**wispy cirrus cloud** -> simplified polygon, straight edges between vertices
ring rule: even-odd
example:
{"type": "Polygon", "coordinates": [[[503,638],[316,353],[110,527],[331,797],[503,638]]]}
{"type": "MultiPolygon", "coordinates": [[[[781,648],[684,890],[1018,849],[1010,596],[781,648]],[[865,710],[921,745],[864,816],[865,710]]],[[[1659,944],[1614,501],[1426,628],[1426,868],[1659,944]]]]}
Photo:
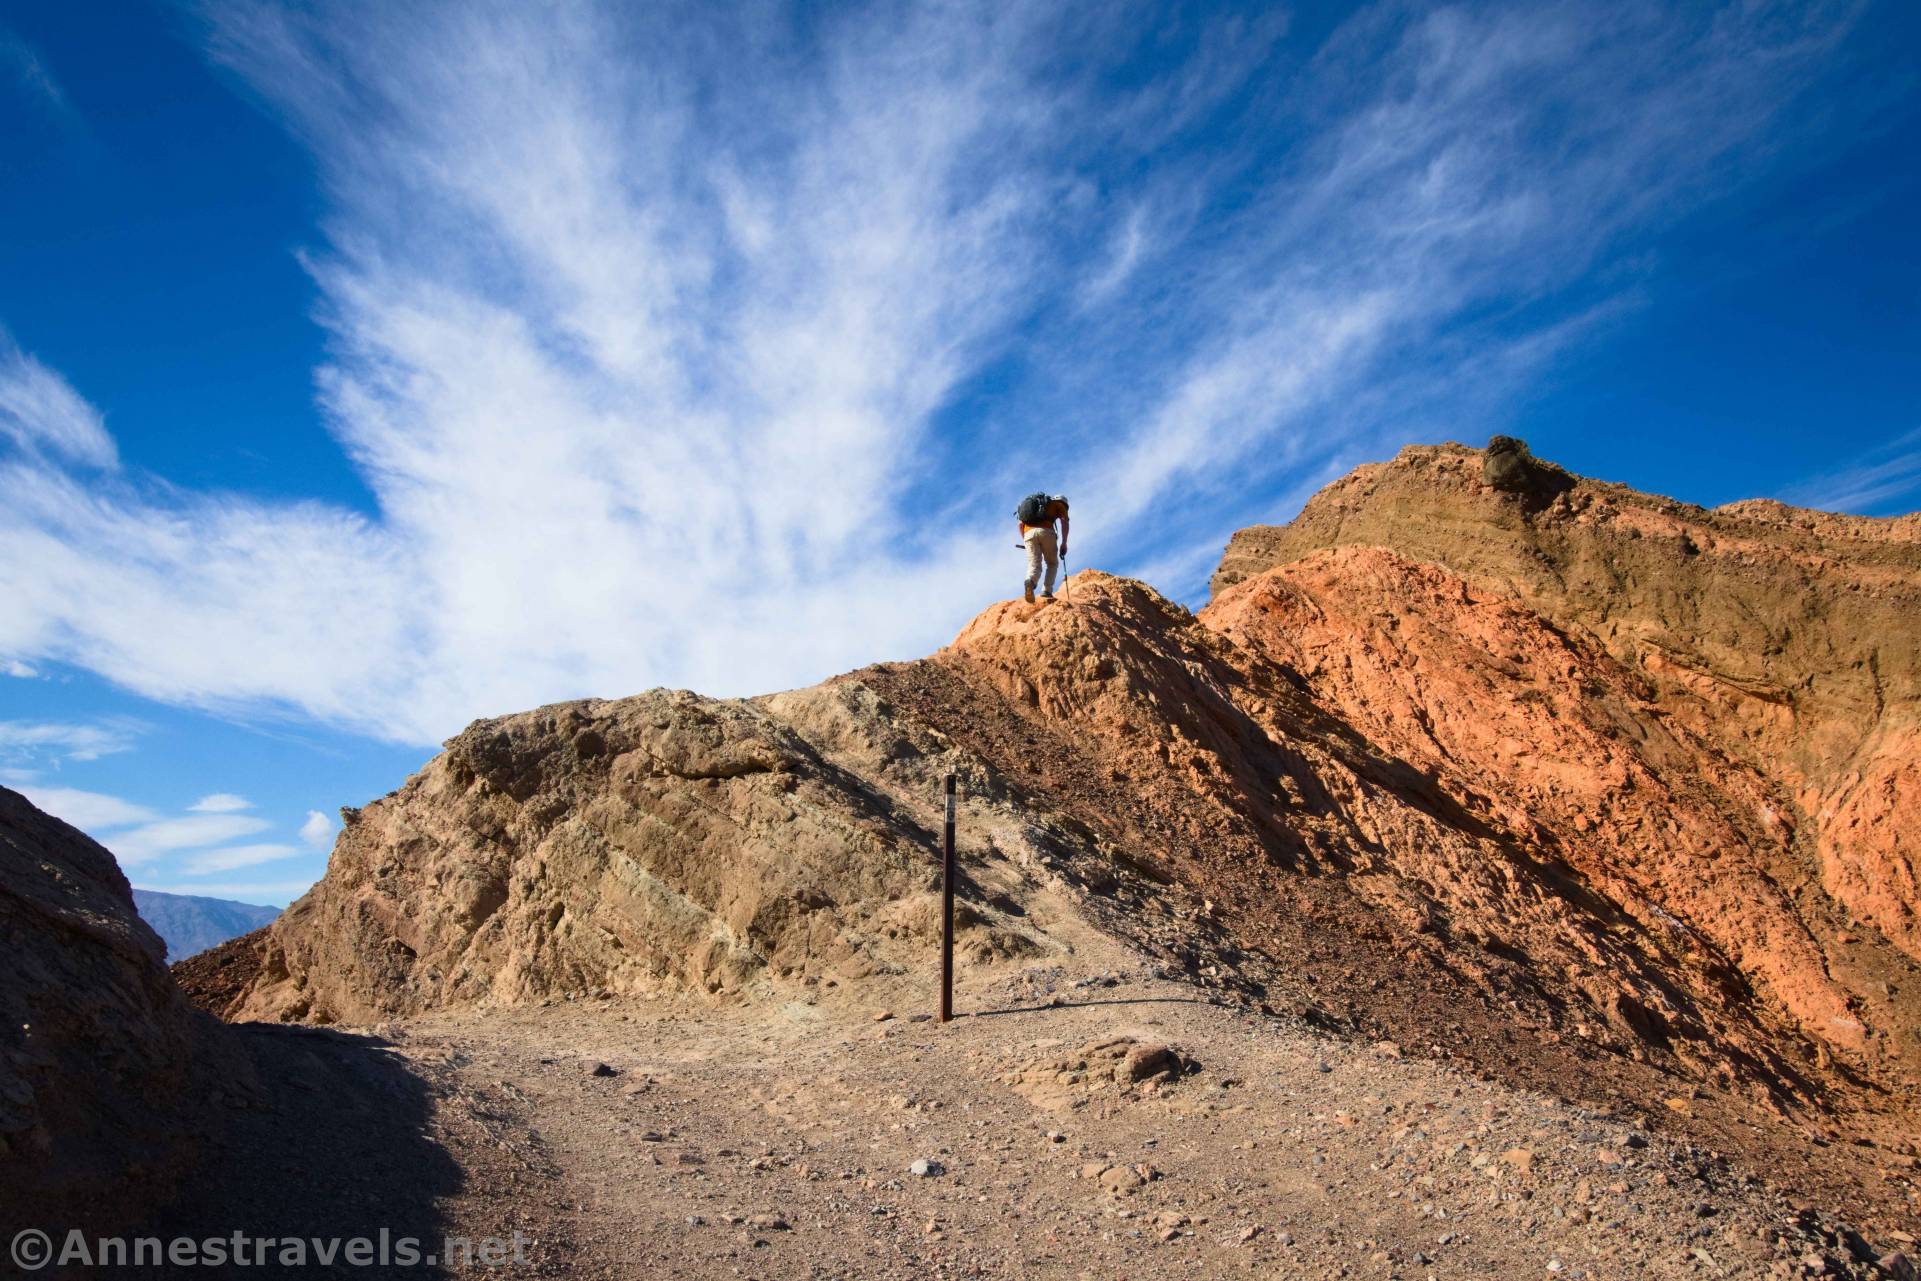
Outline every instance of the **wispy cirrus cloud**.
{"type": "Polygon", "coordinates": [[[29,456],[43,457],[109,469],[117,464],[117,451],[100,413],[67,383],[65,379],[22,350],[5,330],[0,328],[0,438],[10,439],[16,448],[29,456]]]}
{"type": "Polygon", "coordinates": [[[190,855],[181,860],[178,866],[185,874],[196,876],[229,871],[297,857],[304,853],[300,848],[282,843],[257,843],[226,846],[190,855]]]}
{"type": "Polygon", "coordinates": [[[110,835],[103,841],[124,867],[139,866],[166,854],[216,846],[264,831],[272,825],[266,820],[252,816],[229,814],[190,814],[151,821],[110,835]]]}
{"type": "Polygon", "coordinates": [[[82,830],[98,836],[111,830],[156,820],[161,816],[153,809],[112,795],[68,787],[46,785],[29,780],[16,780],[13,785],[37,807],[82,830]]]}
{"type": "Polygon", "coordinates": [[[72,117],[74,110],[65,91],[34,47],[3,27],[0,27],[0,78],[9,81],[16,92],[57,117],[72,117]]]}
{"type": "Polygon", "coordinates": [[[1790,504],[1827,510],[1871,514],[1897,500],[1908,500],[1901,505],[1911,510],[1916,506],[1911,497],[1921,492],[1921,429],[1916,427],[1838,468],[1781,491],[1780,499],[1790,504]]]}
{"type": "MultiPolygon", "coordinates": [[[[44,783],[32,770],[7,770],[6,781],[40,809],[88,833],[109,849],[124,868],[138,868],[147,877],[183,876],[196,878],[300,858],[311,858],[333,829],[324,816],[310,810],[299,830],[301,845],[278,841],[243,841],[271,830],[275,824],[262,816],[241,812],[255,808],[245,798],[232,793],[215,793],[201,798],[181,812],[171,814],[110,794],[44,783]]],[[[182,884],[179,892],[210,893],[207,887],[182,884]]],[[[302,890],[318,876],[318,869],[299,886],[302,890]]],[[[293,885],[292,878],[275,885],[293,885]]]]}
{"type": "Polygon", "coordinates": [[[18,762],[42,760],[92,761],[104,756],[131,750],[140,734],[146,730],[144,723],[128,718],[110,718],[102,721],[76,722],[11,720],[0,721],[0,759],[18,762]]]}
{"type": "Polygon", "coordinates": [[[1018,573],[1003,528],[1014,497],[1044,483],[1076,497],[1078,551],[1119,570],[1152,564],[1194,575],[1247,510],[1405,425],[1394,413],[1362,413],[1380,387],[1472,383],[1458,349],[1519,379],[1608,301],[1594,269],[1797,145],[1783,113],[1830,65],[1853,9],[1618,6],[1602,24],[1578,4],[1367,9],[1315,49],[1291,45],[1284,20],[1126,6],[870,4],[808,16],[784,7],[408,5],[339,13],[216,3],[206,10],[208,50],[269,102],[314,153],[330,204],[322,243],[307,254],[332,348],[318,381],[327,421],[371,490],[379,515],[173,490],[112,469],[111,439],[18,355],[12,457],[0,457],[0,591],[19,606],[0,620],[0,652],[75,663],[152,697],[205,706],[281,710],[399,740],[433,742],[471,717],[565,697],[673,684],[741,694],[931,648],[1018,573]]]}

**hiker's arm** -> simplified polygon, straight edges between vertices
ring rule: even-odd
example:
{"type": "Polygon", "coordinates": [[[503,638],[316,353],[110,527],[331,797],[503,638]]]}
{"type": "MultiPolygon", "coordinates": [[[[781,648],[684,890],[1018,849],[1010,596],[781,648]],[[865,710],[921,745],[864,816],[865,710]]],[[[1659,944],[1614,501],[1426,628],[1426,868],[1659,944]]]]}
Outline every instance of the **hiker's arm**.
{"type": "Polygon", "coordinates": [[[1068,514],[1063,514],[1060,518],[1060,553],[1064,558],[1067,553],[1070,520],[1068,514]]]}

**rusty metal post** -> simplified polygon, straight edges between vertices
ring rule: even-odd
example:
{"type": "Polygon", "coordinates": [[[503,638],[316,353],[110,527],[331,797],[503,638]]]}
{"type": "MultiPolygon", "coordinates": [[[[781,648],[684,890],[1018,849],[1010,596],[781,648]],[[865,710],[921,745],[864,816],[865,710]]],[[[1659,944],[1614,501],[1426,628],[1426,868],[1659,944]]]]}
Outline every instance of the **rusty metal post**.
{"type": "Polygon", "coordinates": [[[944,1023],[952,1019],[954,906],[956,871],[955,846],[956,780],[952,772],[945,776],[945,815],[943,841],[941,977],[941,989],[939,1019],[944,1023]]]}

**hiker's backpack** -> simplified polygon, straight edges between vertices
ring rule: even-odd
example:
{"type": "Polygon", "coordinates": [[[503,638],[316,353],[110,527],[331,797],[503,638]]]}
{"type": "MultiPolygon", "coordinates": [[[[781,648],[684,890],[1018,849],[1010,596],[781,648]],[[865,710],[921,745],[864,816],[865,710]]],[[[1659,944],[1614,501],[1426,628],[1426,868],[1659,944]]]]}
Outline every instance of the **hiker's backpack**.
{"type": "Polygon", "coordinates": [[[1047,507],[1054,500],[1044,492],[1036,492],[1022,499],[1015,513],[1021,524],[1033,527],[1038,527],[1047,523],[1047,507]]]}

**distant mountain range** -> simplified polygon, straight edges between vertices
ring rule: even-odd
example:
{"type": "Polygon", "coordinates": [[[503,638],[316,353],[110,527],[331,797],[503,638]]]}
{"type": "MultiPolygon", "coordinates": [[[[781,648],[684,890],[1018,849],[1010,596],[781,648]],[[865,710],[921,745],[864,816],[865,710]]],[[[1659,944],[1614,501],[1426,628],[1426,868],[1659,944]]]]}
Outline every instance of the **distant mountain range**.
{"type": "Polygon", "coordinates": [[[132,893],[139,914],[165,941],[169,962],[178,961],[270,923],[281,913],[278,908],[204,897],[179,895],[135,888],[132,893]]]}

